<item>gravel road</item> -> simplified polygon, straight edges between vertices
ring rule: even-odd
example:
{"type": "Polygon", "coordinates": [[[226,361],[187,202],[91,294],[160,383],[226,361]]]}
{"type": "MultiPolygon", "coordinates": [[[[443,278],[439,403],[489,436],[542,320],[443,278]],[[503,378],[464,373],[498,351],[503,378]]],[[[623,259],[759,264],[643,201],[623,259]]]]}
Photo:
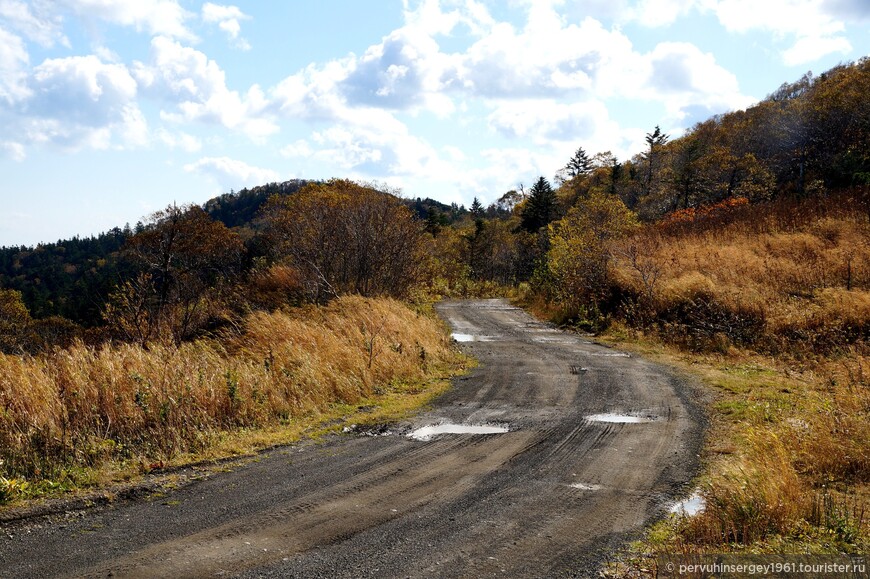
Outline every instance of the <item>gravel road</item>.
{"type": "Polygon", "coordinates": [[[450,324],[460,345],[480,360],[480,366],[457,382],[432,410],[386,431],[349,434],[272,450],[245,464],[159,496],[117,502],[83,511],[78,517],[62,513],[5,524],[0,535],[0,577],[408,577],[522,577],[597,576],[601,562],[683,495],[697,467],[704,422],[691,385],[660,366],[555,329],[500,300],[443,302],[437,309],[450,324]],[[433,424],[449,430],[470,426],[490,426],[492,434],[414,432],[433,424]]]}

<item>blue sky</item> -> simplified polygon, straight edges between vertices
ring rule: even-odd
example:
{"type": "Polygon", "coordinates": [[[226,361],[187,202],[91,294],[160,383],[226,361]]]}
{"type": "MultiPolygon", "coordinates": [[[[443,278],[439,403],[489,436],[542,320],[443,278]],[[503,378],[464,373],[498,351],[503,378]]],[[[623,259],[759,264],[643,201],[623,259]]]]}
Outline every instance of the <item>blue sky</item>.
{"type": "Polygon", "coordinates": [[[222,192],[293,178],[346,177],[400,187],[405,195],[468,204],[475,195],[487,203],[542,174],[550,179],[580,145],[591,154],[608,150],[623,160],[642,150],[643,136],[657,124],[674,137],[708,116],[749,106],[788,81],[870,55],[870,2],[864,0],[397,0],[239,1],[232,4],[183,0],[0,0],[0,245],[28,245],[97,232],[137,221],[170,203],[202,202],[222,192]]]}

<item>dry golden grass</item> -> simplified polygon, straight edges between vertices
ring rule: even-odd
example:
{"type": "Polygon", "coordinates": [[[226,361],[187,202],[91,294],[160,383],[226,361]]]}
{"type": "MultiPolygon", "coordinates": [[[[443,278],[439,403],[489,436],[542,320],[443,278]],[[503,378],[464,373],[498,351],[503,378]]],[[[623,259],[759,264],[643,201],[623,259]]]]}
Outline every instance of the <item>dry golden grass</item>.
{"type": "Polygon", "coordinates": [[[212,447],[224,432],[242,427],[272,428],[315,413],[330,414],[337,406],[382,400],[407,388],[407,384],[425,382],[455,366],[457,356],[441,323],[394,300],[343,297],[326,306],[251,315],[237,334],[175,346],[153,344],[147,350],[130,344],[109,345],[96,349],[80,345],[36,357],[0,356],[0,475],[7,480],[45,480],[65,477],[70,468],[89,467],[121,460],[147,464],[212,447]]]}
{"type": "Polygon", "coordinates": [[[675,226],[649,226],[616,250],[611,272],[622,297],[623,322],[613,324],[610,336],[703,377],[714,397],[707,409],[712,422],[705,447],[704,468],[697,484],[707,506],[698,516],[668,520],[653,529],[640,549],[650,553],[708,553],[729,550],[754,552],[861,553],[870,548],[870,381],[867,339],[870,326],[870,223],[866,206],[845,197],[819,201],[740,208],[711,222],[682,223],[675,226]]]}
{"type": "Polygon", "coordinates": [[[870,390],[867,383],[866,353],[854,347],[835,357],[818,357],[810,364],[734,348],[725,353],[692,353],[648,334],[617,323],[601,338],[699,377],[706,385],[709,425],[702,460],[702,470],[695,483],[707,506],[693,517],[671,516],[653,526],[644,538],[624,556],[630,562],[624,573],[634,573],[640,568],[654,568],[655,557],[662,555],[716,554],[721,552],[818,554],[865,553],[870,547],[870,390]]]}
{"type": "Polygon", "coordinates": [[[870,224],[866,208],[846,197],[818,202],[742,208],[726,222],[683,224],[675,230],[652,225],[615,251],[613,274],[617,283],[628,295],[635,295],[637,309],[647,312],[644,321],[678,318],[676,331],[702,333],[708,338],[707,343],[695,343],[696,349],[723,349],[729,342],[775,352],[811,354],[820,350],[829,351],[866,338],[870,319],[870,224]]]}

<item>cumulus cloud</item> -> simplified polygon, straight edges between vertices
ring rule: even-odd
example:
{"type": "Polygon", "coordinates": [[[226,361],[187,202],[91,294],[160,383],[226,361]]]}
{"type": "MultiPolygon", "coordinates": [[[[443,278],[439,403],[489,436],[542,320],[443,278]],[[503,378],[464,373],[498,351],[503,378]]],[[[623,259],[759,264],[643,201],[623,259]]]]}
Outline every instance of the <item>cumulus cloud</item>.
{"type": "Polygon", "coordinates": [[[554,140],[559,141],[575,141],[579,139],[590,139],[605,127],[609,128],[607,108],[601,101],[594,101],[566,104],[553,101],[543,102],[537,101],[526,101],[510,102],[498,107],[488,118],[490,126],[501,134],[510,138],[532,139],[541,144],[554,140]]]}
{"type": "Polygon", "coordinates": [[[186,22],[192,15],[181,6],[177,0],[57,0],[58,4],[84,20],[101,21],[129,27],[154,35],[159,35],[188,40],[195,40],[196,36],[187,27],[186,22]]]}
{"type": "Polygon", "coordinates": [[[215,61],[208,58],[204,53],[166,37],[157,37],[152,40],[152,60],[150,64],[135,63],[134,74],[142,89],[149,95],[171,103],[176,108],[160,113],[164,120],[175,122],[199,122],[219,124],[231,129],[240,131],[257,140],[278,131],[277,125],[264,114],[269,103],[259,86],[254,85],[243,95],[228,88],[224,72],[215,61]]]}
{"type": "Polygon", "coordinates": [[[251,48],[249,43],[244,38],[240,36],[241,26],[240,21],[252,18],[244,13],[238,7],[231,5],[227,6],[206,2],[202,7],[202,20],[207,23],[217,24],[219,28],[226,33],[228,37],[236,47],[242,50],[248,50],[251,48]]]}
{"type": "Polygon", "coordinates": [[[62,19],[60,15],[52,12],[50,4],[43,0],[38,0],[28,3],[18,0],[0,0],[0,19],[5,20],[10,27],[27,38],[45,47],[51,47],[56,41],[68,46],[68,41],[62,31],[62,19]]]}
{"type": "Polygon", "coordinates": [[[537,3],[531,9],[526,27],[520,32],[508,23],[498,23],[488,36],[474,43],[452,71],[456,81],[451,86],[460,86],[470,93],[487,98],[523,98],[561,94],[588,94],[593,88],[600,72],[610,63],[630,54],[631,42],[619,32],[605,30],[600,22],[587,17],[580,25],[572,24],[566,25],[555,11],[537,3]]]}
{"type": "Polygon", "coordinates": [[[392,176],[403,175],[429,176],[438,175],[449,169],[432,146],[423,139],[411,134],[406,125],[383,111],[370,110],[366,118],[343,122],[334,125],[324,130],[315,132],[312,137],[313,144],[317,147],[311,155],[314,159],[368,176],[388,175],[392,176]]]}
{"type": "Polygon", "coordinates": [[[403,0],[405,28],[427,36],[444,35],[451,34],[457,26],[464,25],[472,35],[479,36],[485,35],[496,22],[490,13],[485,4],[476,0],[421,0],[417,2],[403,0]]]}
{"type": "Polygon", "coordinates": [[[736,76],[719,65],[712,54],[703,52],[693,44],[678,42],[665,42],[658,45],[644,58],[647,74],[645,85],[641,90],[649,98],[657,100],[665,104],[671,122],[691,124],[711,115],[744,108],[755,100],[740,92],[736,76]]]}
{"type": "Polygon", "coordinates": [[[304,139],[300,139],[292,143],[287,145],[280,150],[282,156],[290,158],[299,158],[310,157],[312,154],[312,150],[308,142],[304,139]]]}
{"type": "Polygon", "coordinates": [[[198,152],[202,147],[202,143],[200,139],[192,135],[179,131],[171,131],[161,127],[156,133],[156,138],[164,145],[171,149],[179,149],[189,153],[198,152]]]}
{"type": "Polygon", "coordinates": [[[275,171],[250,165],[242,161],[224,157],[205,157],[184,166],[185,171],[205,175],[215,180],[224,190],[241,188],[259,185],[264,183],[278,181],[280,178],[279,174],[275,171]]]}
{"type": "Polygon", "coordinates": [[[0,144],[0,156],[4,156],[20,162],[26,158],[25,147],[20,143],[12,141],[2,141],[0,144]]]}
{"type": "Polygon", "coordinates": [[[350,103],[368,106],[378,106],[395,109],[406,109],[425,104],[427,96],[436,94],[443,88],[439,78],[445,56],[440,53],[437,43],[431,38],[424,35],[411,35],[407,29],[400,29],[387,36],[381,44],[369,48],[366,53],[349,67],[346,77],[341,81],[340,89],[350,103]]]}
{"type": "Polygon", "coordinates": [[[672,24],[679,18],[689,13],[696,4],[696,0],[639,0],[634,7],[627,7],[621,18],[637,21],[641,25],[651,27],[658,27],[672,24]]]}
{"type": "Polygon", "coordinates": [[[15,103],[29,96],[30,92],[26,84],[27,73],[26,69],[29,63],[29,56],[21,38],[7,31],[0,27],[0,100],[4,100],[9,104],[15,103]]]}
{"type": "Polygon", "coordinates": [[[726,29],[733,32],[746,32],[752,30],[768,31],[780,38],[794,38],[794,44],[782,53],[784,62],[789,65],[799,65],[814,61],[829,54],[839,52],[845,54],[851,50],[851,45],[843,34],[846,24],[839,18],[852,13],[868,15],[867,4],[852,0],[770,0],[760,3],[753,0],[709,0],[703,4],[706,9],[711,10],[726,29]]]}
{"type": "MultiPolygon", "coordinates": [[[[527,187],[540,176],[547,176],[559,163],[552,153],[545,153],[539,150],[530,150],[522,148],[503,147],[482,150],[479,155],[483,163],[478,163],[478,167],[467,170],[456,176],[454,184],[457,188],[457,194],[466,197],[476,194],[483,196],[490,195],[496,197],[509,190],[516,189],[522,184],[527,187]]],[[[458,203],[462,199],[455,199],[458,203]]]]}
{"type": "Polygon", "coordinates": [[[832,37],[814,36],[800,37],[793,46],[782,53],[783,60],[787,65],[794,66],[812,62],[816,60],[821,56],[835,53],[848,54],[852,49],[852,45],[845,37],[837,36],[832,37]]]}
{"type": "Polygon", "coordinates": [[[88,126],[100,126],[118,116],[120,110],[135,99],[138,86],[124,64],[104,63],[95,56],[91,55],[46,60],[34,69],[31,84],[34,95],[28,109],[46,117],[57,115],[88,126]]]}
{"type": "Polygon", "coordinates": [[[18,120],[29,144],[47,143],[66,149],[124,147],[144,145],[148,139],[147,121],[136,103],[137,84],[123,64],[105,63],[93,55],[46,60],[33,69],[28,86],[30,97],[26,104],[26,111],[18,120]]]}
{"type": "Polygon", "coordinates": [[[870,20],[870,4],[864,0],[823,0],[824,9],[828,11],[836,17],[851,21],[863,21],[870,20]]]}
{"type": "Polygon", "coordinates": [[[559,157],[567,143],[588,142],[597,148],[623,153],[634,140],[630,128],[623,129],[610,117],[605,101],[613,96],[662,104],[673,124],[693,123],[698,115],[719,113],[745,106],[753,100],[741,94],[735,76],[716,63],[715,58],[686,43],[663,43],[648,53],[639,53],[620,29],[605,29],[600,22],[589,17],[573,24],[561,15],[562,2],[525,2],[527,19],[521,27],[493,20],[485,8],[472,2],[424,0],[411,9],[406,1],[406,25],[390,34],[359,57],[352,55],[320,65],[313,65],[285,79],[269,93],[273,114],[327,125],[302,145],[298,143],[284,148],[284,155],[309,157],[349,170],[396,175],[418,171],[437,176],[452,156],[411,135],[395,115],[425,111],[446,117],[459,111],[461,125],[467,101],[472,103],[476,114],[483,114],[490,129],[501,137],[532,142],[540,149],[539,162],[559,157]],[[437,40],[460,26],[488,33],[470,38],[468,47],[460,52],[444,53],[437,40]],[[479,11],[471,16],[469,5],[479,11]]]}

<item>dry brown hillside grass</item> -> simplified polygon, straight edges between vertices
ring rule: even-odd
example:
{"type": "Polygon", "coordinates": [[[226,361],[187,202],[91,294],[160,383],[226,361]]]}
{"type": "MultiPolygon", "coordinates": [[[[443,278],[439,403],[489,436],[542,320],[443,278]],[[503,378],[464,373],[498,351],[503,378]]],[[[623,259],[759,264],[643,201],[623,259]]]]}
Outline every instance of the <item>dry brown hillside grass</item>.
{"type": "Polygon", "coordinates": [[[702,374],[714,390],[705,471],[699,482],[708,507],[701,514],[678,522],[674,541],[685,550],[764,549],[862,552],[870,543],[870,373],[867,340],[870,323],[870,226],[866,206],[850,196],[800,202],[738,207],[703,219],[677,219],[647,228],[617,248],[613,272],[622,309],[628,339],[642,335],[668,344],[665,355],[702,374]]]}
{"type": "Polygon", "coordinates": [[[616,254],[614,273],[619,286],[630,298],[626,300],[629,322],[640,325],[657,325],[662,335],[698,350],[723,350],[733,343],[762,351],[799,356],[838,350],[866,338],[870,316],[870,223],[865,205],[848,196],[795,203],[741,207],[717,218],[687,222],[673,221],[646,227],[642,233],[623,243],[616,254]]]}
{"type": "Polygon", "coordinates": [[[0,477],[10,495],[24,481],[61,480],[76,468],[98,466],[109,461],[159,461],[208,447],[222,431],[244,427],[261,427],[290,422],[309,412],[326,412],[333,404],[353,404],[444,372],[456,356],[440,323],[394,300],[341,297],[325,307],[298,308],[280,312],[251,314],[237,333],[219,340],[203,340],[178,346],[153,344],[146,349],[129,343],[95,348],[79,345],[38,356],[0,355],[0,477]]]}

